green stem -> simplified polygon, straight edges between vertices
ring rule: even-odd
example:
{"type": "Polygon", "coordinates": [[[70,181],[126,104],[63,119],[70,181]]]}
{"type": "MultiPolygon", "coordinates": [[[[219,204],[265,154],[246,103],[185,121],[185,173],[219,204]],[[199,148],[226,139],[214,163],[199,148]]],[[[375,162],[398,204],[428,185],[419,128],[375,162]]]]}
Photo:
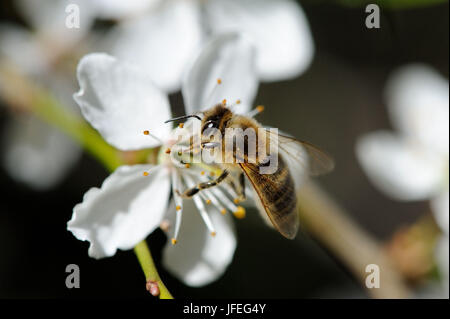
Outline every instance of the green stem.
{"type": "MultiPolygon", "coordinates": [[[[11,68],[6,67],[0,62],[0,82],[5,85],[0,87],[0,95],[8,104],[16,106],[33,114],[42,121],[58,129],[78,143],[89,153],[105,166],[111,172],[124,163],[120,156],[120,152],[104,141],[100,134],[73,112],[71,112],[48,92],[42,88],[32,83],[25,77],[11,68]]],[[[160,299],[173,299],[170,293],[161,280],[157,271],[150,252],[146,242],[142,241],[133,249],[136,255],[147,280],[153,280],[157,282],[160,290],[160,299]]],[[[138,155],[147,154],[146,151],[138,155]]]]}
{"type": "Polygon", "coordinates": [[[157,283],[160,291],[159,297],[162,299],[174,299],[162,281],[156,269],[151,253],[145,240],[139,243],[135,246],[134,251],[140,263],[145,275],[147,281],[151,280],[157,283]]]}
{"type": "Polygon", "coordinates": [[[37,117],[61,130],[74,140],[78,142],[84,149],[102,163],[109,171],[113,171],[119,166],[123,164],[118,151],[105,142],[102,137],[85,122],[65,108],[49,94],[43,90],[39,90],[38,94],[35,94],[35,113],[37,117]]]}

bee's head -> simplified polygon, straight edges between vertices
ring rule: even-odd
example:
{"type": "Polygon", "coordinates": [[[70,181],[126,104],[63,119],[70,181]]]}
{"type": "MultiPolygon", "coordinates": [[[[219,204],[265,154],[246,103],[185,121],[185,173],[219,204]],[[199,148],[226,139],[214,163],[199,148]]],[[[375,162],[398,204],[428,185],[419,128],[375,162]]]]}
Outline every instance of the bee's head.
{"type": "Polygon", "coordinates": [[[202,119],[200,116],[193,114],[179,117],[168,120],[164,123],[190,118],[195,118],[201,121],[201,136],[202,146],[209,148],[216,147],[218,143],[214,142],[214,136],[218,134],[224,134],[228,122],[231,118],[233,114],[231,110],[223,104],[218,104],[202,113],[202,119]]]}
{"type": "Polygon", "coordinates": [[[232,113],[227,107],[222,104],[217,104],[217,105],[206,111],[202,114],[204,115],[202,120],[201,129],[202,135],[207,132],[208,128],[209,130],[216,129],[220,131],[223,132],[225,128],[227,123],[231,117],[232,113]]]}

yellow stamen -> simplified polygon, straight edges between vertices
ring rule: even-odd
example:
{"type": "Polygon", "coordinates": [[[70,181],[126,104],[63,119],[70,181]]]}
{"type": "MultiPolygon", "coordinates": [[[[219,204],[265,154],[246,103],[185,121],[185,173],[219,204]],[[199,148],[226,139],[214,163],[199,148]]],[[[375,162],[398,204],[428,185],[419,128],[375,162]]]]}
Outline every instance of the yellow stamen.
{"type": "Polygon", "coordinates": [[[214,230],[212,233],[211,231],[211,236],[214,237],[216,236],[216,232],[214,230]]]}
{"type": "Polygon", "coordinates": [[[235,204],[238,204],[240,202],[239,198],[236,198],[233,200],[235,204]]]}
{"type": "Polygon", "coordinates": [[[143,132],[144,135],[148,135],[151,133],[147,130],[146,130],[144,131],[143,132]]]}
{"type": "Polygon", "coordinates": [[[177,242],[178,241],[174,238],[172,238],[171,241],[172,245],[175,245],[177,242]]]}
{"type": "Polygon", "coordinates": [[[206,173],[203,171],[202,170],[200,174],[203,175],[206,173]]]}
{"type": "Polygon", "coordinates": [[[218,78],[217,80],[217,84],[219,84],[219,86],[222,82],[221,78],[218,78]]]}
{"type": "Polygon", "coordinates": [[[179,123],[178,127],[179,125],[179,128],[183,128],[184,127],[184,123],[179,123]]]}
{"type": "Polygon", "coordinates": [[[190,164],[188,163],[186,163],[185,166],[185,168],[190,168],[190,164]]]}
{"type": "Polygon", "coordinates": [[[212,170],[210,173],[210,176],[214,176],[215,174],[212,170]]]}
{"type": "Polygon", "coordinates": [[[240,104],[241,102],[241,100],[239,98],[236,102],[236,104],[240,104]]]}
{"type": "Polygon", "coordinates": [[[220,211],[222,215],[225,215],[226,214],[226,210],[223,208],[224,209],[220,209],[222,210],[220,211]]]}
{"type": "Polygon", "coordinates": [[[206,204],[209,204],[207,205],[211,204],[211,200],[209,199],[207,199],[206,202],[206,204]]]}
{"type": "Polygon", "coordinates": [[[143,176],[149,176],[149,173],[147,172],[143,172],[143,176]]]}
{"type": "Polygon", "coordinates": [[[246,211],[245,210],[242,206],[238,206],[236,211],[234,212],[233,213],[235,217],[239,219],[243,219],[246,215],[246,211]]]}
{"type": "Polygon", "coordinates": [[[226,99],[223,99],[222,104],[225,105],[226,105],[227,101],[226,99]]]}
{"type": "Polygon", "coordinates": [[[170,154],[171,153],[171,149],[169,148],[167,148],[165,152],[166,154],[170,154]]]}
{"type": "Polygon", "coordinates": [[[181,210],[181,206],[179,205],[176,206],[176,211],[180,211],[181,210]]]}
{"type": "Polygon", "coordinates": [[[262,105],[258,105],[256,108],[258,112],[262,112],[264,110],[264,106],[262,105]]]}

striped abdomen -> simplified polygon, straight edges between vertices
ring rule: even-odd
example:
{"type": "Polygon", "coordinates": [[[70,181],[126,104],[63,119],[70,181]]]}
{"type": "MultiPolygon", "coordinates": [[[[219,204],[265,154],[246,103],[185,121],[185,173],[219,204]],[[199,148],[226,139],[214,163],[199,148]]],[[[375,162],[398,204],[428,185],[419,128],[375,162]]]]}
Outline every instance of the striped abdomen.
{"type": "Polygon", "coordinates": [[[261,202],[262,206],[277,230],[284,236],[290,239],[294,238],[298,229],[297,202],[296,198],[294,182],[287,166],[280,155],[278,161],[278,167],[274,174],[260,174],[259,167],[257,164],[244,163],[240,165],[251,182],[261,202]]]}

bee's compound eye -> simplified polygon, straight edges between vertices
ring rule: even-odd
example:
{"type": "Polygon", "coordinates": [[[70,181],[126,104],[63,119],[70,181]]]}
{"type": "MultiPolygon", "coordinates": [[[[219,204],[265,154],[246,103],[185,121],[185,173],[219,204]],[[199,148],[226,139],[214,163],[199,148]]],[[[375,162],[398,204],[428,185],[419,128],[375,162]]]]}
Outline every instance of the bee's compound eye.
{"type": "Polygon", "coordinates": [[[266,157],[260,161],[259,166],[262,167],[266,167],[270,166],[270,157],[268,156],[266,157]]]}
{"type": "Polygon", "coordinates": [[[209,121],[204,125],[203,130],[204,131],[208,129],[217,128],[217,123],[214,121],[209,121]]]}

